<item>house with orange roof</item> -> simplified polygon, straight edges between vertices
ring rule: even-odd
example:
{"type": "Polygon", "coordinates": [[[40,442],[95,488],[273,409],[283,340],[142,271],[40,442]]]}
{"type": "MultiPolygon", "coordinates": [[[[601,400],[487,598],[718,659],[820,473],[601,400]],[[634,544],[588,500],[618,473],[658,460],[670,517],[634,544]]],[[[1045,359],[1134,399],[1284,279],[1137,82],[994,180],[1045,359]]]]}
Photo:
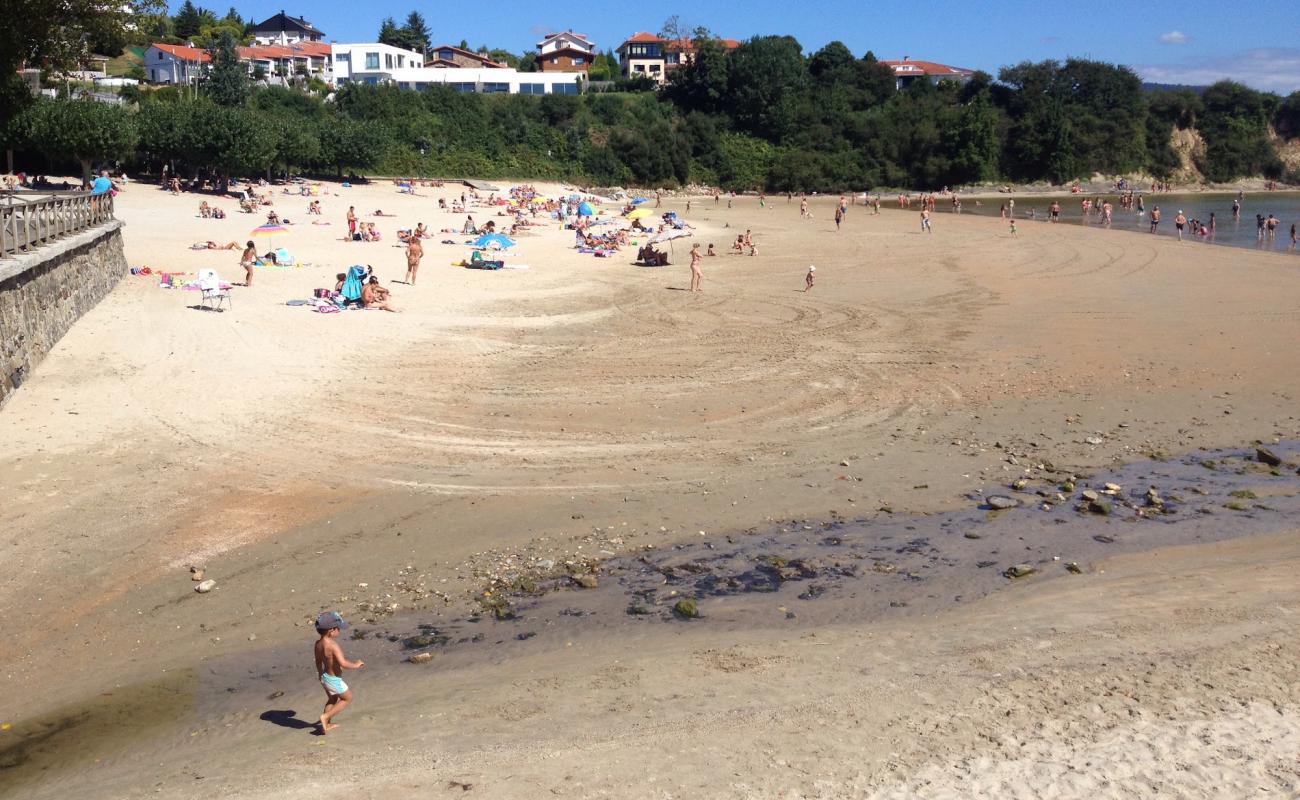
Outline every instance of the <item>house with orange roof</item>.
{"type": "Polygon", "coordinates": [[[624,78],[647,77],[662,85],[666,79],[665,40],[657,35],[646,32],[636,32],[616,48],[621,74],[624,78]]]}
{"type": "MultiPolygon", "coordinates": [[[[670,40],[650,33],[636,32],[617,48],[621,74],[625,78],[647,76],[662,86],[672,71],[693,62],[697,48],[696,41],[686,37],[670,40]]],[[[738,40],[718,38],[717,42],[726,50],[731,51],[741,46],[738,40]]]]}
{"type": "MultiPolygon", "coordinates": [[[[665,42],[664,48],[665,58],[665,72],[668,73],[682,66],[686,66],[693,63],[697,48],[696,41],[687,37],[665,42]]],[[[731,51],[740,47],[741,43],[734,39],[720,39],[714,39],[725,51],[731,51]]]]}
{"type": "Polygon", "coordinates": [[[536,62],[540,72],[576,72],[587,73],[595,57],[596,44],[582,34],[567,30],[562,32],[548,34],[537,46],[536,62]]]}
{"type": "Polygon", "coordinates": [[[185,85],[197,83],[202,76],[206,75],[211,59],[206,51],[191,46],[154,43],[144,53],[143,65],[147,80],[151,83],[185,85]]]}
{"type": "Polygon", "coordinates": [[[935,84],[947,80],[965,84],[973,75],[975,71],[934,62],[919,60],[912,60],[907,55],[901,60],[884,60],[880,62],[893,70],[896,81],[896,89],[902,90],[919,80],[927,80],[935,84]]]}

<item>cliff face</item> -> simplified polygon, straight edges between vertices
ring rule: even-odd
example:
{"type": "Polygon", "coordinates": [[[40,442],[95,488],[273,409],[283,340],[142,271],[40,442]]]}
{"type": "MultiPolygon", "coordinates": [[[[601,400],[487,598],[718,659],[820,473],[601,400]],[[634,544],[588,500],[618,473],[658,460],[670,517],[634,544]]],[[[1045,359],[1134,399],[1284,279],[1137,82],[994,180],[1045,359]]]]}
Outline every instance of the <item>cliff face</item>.
{"type": "Polygon", "coordinates": [[[1179,160],[1179,167],[1173,177],[1175,183],[1203,183],[1204,177],[1196,165],[1196,160],[1204,155],[1205,149],[1205,143],[1199,132],[1195,128],[1179,129],[1174,126],[1171,136],[1171,145],[1179,160]]]}

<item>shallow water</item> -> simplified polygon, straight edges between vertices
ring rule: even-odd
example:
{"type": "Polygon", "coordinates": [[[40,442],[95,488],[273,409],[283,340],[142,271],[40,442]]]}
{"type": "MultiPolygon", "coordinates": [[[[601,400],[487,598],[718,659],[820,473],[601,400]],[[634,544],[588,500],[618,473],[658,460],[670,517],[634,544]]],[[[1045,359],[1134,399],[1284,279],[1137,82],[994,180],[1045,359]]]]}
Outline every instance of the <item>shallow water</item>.
{"type": "MultiPolygon", "coordinates": [[[[1185,238],[1198,242],[1278,252],[1289,252],[1291,247],[1290,228],[1294,223],[1300,230],[1300,192],[1263,192],[1243,195],[1240,219],[1233,219],[1232,206],[1236,193],[1210,194],[1148,194],[1144,196],[1145,211],[1140,213],[1135,209],[1125,210],[1118,206],[1119,194],[1100,195],[1115,205],[1111,229],[1149,233],[1148,212],[1158,205],[1163,215],[1157,236],[1177,237],[1173,219],[1181,209],[1189,220],[1198,219],[1208,224],[1211,213],[1215,214],[1215,232],[1209,237],[1189,236],[1185,238]],[[1276,216],[1280,221],[1274,237],[1257,238],[1256,214],[1276,216]]],[[[1014,196],[1017,224],[1045,223],[1053,197],[1014,196]]],[[[1101,227],[1101,215],[1096,210],[1085,216],[1080,205],[1085,197],[1096,200],[1097,195],[1057,198],[1061,204],[1061,223],[1101,227]]],[[[983,199],[978,206],[971,199],[963,202],[963,214],[998,215],[1002,199],[983,199]]],[[[942,198],[937,198],[936,214],[951,210],[942,198]]]]}
{"type": "MultiPolygon", "coordinates": [[[[374,692],[391,680],[432,678],[441,670],[496,663],[514,656],[563,648],[570,643],[653,641],[676,626],[704,626],[711,630],[767,629],[801,634],[814,625],[893,619],[930,614],[977,599],[1013,583],[1046,579],[1087,580],[1095,562],[1113,555],[1283,531],[1300,526],[1300,441],[1269,446],[1286,463],[1274,468],[1258,461],[1254,447],[1191,453],[1173,460],[1138,462],[1090,477],[1078,476],[1071,490],[1062,490],[1067,473],[1028,483],[1020,490],[1000,486],[969,495],[966,508],[946,513],[807,520],[690,541],[609,558],[598,565],[596,588],[581,589],[564,573],[523,576],[518,585],[528,589],[505,594],[499,604],[402,614],[373,624],[354,621],[353,638],[343,642],[349,657],[368,661],[356,682],[374,692]],[[994,494],[1016,499],[1021,506],[996,512],[985,501],[994,494]],[[428,651],[438,654],[432,666],[403,664],[412,654],[428,651]],[[684,598],[695,602],[699,618],[686,618],[674,608],[684,598]],[[1109,513],[1083,499],[1084,490],[1095,491],[1109,513]],[[1007,570],[1022,564],[1035,572],[1027,577],[1010,577],[1007,570]],[[1157,487],[1160,503],[1147,500],[1148,487],[1157,487]],[[1107,483],[1121,487],[1107,494],[1107,483]]],[[[7,788],[73,786],[83,765],[130,757],[130,743],[160,736],[178,746],[190,746],[190,736],[164,726],[203,725],[249,718],[307,733],[318,710],[318,694],[305,667],[311,636],[300,642],[206,659],[198,669],[165,686],[127,687],[41,719],[20,721],[0,748],[0,784],[7,788]],[[311,696],[309,707],[289,701],[311,696]]]]}

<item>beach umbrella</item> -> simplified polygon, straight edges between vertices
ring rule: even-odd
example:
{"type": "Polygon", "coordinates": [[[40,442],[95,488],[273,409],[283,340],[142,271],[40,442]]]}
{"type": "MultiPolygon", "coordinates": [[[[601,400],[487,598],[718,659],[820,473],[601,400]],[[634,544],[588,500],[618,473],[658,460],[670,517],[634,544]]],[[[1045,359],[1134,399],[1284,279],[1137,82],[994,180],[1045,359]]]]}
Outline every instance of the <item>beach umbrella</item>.
{"type": "Polygon", "coordinates": [[[270,238],[281,233],[288,233],[287,228],[277,223],[266,223],[250,231],[249,235],[253,238],[270,238]]]}
{"type": "Polygon", "coordinates": [[[632,205],[639,205],[643,203],[647,202],[647,198],[641,197],[635,197],[631,202],[632,205]]]}
{"type": "Polygon", "coordinates": [[[591,204],[587,202],[583,202],[579,204],[577,213],[581,216],[594,216],[595,211],[591,204]]]}
{"type": "Polygon", "coordinates": [[[630,220],[642,219],[642,218],[655,216],[656,214],[653,209],[643,208],[637,208],[626,215],[626,218],[630,220]]]}
{"type": "Polygon", "coordinates": [[[507,249],[515,245],[515,242],[506,235],[498,233],[489,233],[481,236],[473,242],[473,246],[477,248],[486,248],[507,249]]]}
{"type": "Polygon", "coordinates": [[[650,241],[653,243],[659,243],[692,236],[692,232],[684,230],[677,230],[671,229],[662,232],[654,236],[650,241]]]}

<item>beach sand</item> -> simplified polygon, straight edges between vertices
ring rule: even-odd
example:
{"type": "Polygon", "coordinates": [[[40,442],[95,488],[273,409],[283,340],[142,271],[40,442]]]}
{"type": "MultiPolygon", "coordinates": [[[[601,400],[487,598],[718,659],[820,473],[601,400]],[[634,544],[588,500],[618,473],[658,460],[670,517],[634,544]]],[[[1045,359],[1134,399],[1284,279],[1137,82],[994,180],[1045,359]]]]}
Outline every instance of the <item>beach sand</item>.
{"type": "MultiPolygon", "coordinates": [[[[320,698],[305,658],[315,612],[336,607],[349,617],[458,603],[483,585],[471,567],[520,551],[565,558],[592,536],[625,551],[793,520],[929,512],[969,503],[964,493],[1007,483],[1040,463],[1082,472],[1158,454],[1299,437],[1296,266],[1284,257],[1129,234],[1023,222],[1014,239],[999,220],[937,213],[928,236],[913,212],[852,210],[837,235],[826,197],[801,221],[796,200],[692,201],[696,238],[675,243],[673,266],[655,270],[576,254],[554,222],[524,235],[507,259],[531,269],[485,272],[452,267],[469,249],[428,241],[418,287],[387,283],[405,271],[396,227],[459,228],[464,218],[432,210],[459,186],[399,196],[390,184],[325,189],[323,226],[309,225],[303,198],[276,197],[276,211],[298,223],[278,241],[310,266],[262,270],[224,314],[192,310],[196,295],[131,276],[73,328],[0,413],[7,645],[0,662],[11,691],[0,713],[14,738],[71,716],[81,721],[7,756],[0,796],[333,796],[447,789],[454,780],[490,797],[1293,796],[1298,790],[1295,534],[1123,557],[1071,579],[1031,580],[978,603],[901,622],[851,618],[815,631],[657,626],[635,637],[592,637],[473,663],[402,667],[356,676],[360,699],[326,740],[258,716],[284,707],[312,720],[320,698]],[[255,676],[262,652],[302,645],[302,685],[274,701],[231,692],[225,705],[204,695],[204,676],[231,659],[255,676]],[[373,264],[404,313],[317,314],[282,303],[309,295],[351,264],[373,264]],[[714,243],[721,254],[746,227],[754,229],[759,255],[706,258],[704,294],[688,294],[687,242],[714,243]],[[347,204],[384,233],[383,243],[343,243],[347,204]],[[382,591],[408,569],[442,594],[382,591]],[[193,593],[191,564],[218,582],[212,594],[193,593]],[[807,265],[817,265],[817,287],[802,292],[807,265]]],[[[198,198],[134,184],[117,199],[130,265],[239,277],[239,251],[190,252],[194,240],[243,241],[260,218],[197,219],[198,198]]]]}

